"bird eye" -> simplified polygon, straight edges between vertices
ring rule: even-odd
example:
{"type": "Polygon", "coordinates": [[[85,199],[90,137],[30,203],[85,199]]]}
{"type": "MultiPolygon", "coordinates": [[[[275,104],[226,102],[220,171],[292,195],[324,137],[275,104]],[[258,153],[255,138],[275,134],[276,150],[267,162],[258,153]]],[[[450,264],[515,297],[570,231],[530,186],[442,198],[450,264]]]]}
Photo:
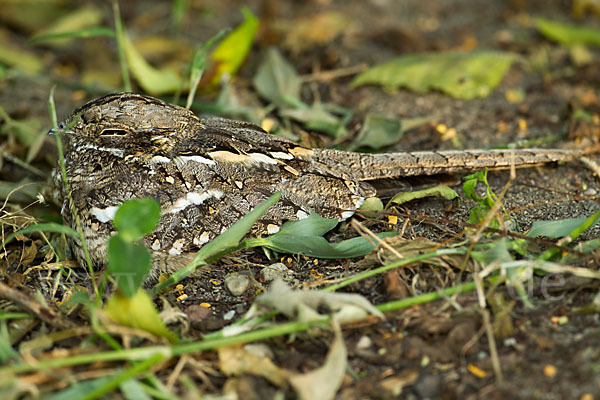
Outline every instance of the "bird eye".
{"type": "Polygon", "coordinates": [[[57,126],[59,130],[62,130],[66,128],[66,123],[62,121],[60,122],[59,122],[57,126]]]}
{"type": "Polygon", "coordinates": [[[109,128],[103,130],[100,135],[103,136],[124,136],[128,134],[129,133],[127,130],[115,128],[109,128]]]}

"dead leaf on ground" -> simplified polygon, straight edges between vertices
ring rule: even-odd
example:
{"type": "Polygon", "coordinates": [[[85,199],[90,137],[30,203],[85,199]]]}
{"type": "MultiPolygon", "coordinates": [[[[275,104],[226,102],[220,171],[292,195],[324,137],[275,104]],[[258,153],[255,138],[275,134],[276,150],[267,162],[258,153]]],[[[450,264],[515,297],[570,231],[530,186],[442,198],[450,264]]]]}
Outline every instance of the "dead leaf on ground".
{"type": "MultiPolygon", "coordinates": [[[[384,239],[389,245],[405,258],[409,258],[437,250],[440,244],[424,238],[418,238],[413,240],[409,240],[396,236],[384,239]]],[[[399,261],[397,256],[391,251],[381,246],[377,251],[372,253],[356,263],[362,268],[369,268],[376,266],[393,263],[399,261]]],[[[464,261],[464,255],[445,255],[428,259],[427,262],[431,264],[458,267],[462,265],[464,261]]],[[[466,269],[470,269],[469,264],[466,269]]]]}
{"type": "Polygon", "coordinates": [[[514,54],[496,51],[475,51],[471,52],[455,52],[429,53],[406,55],[372,67],[362,73],[352,81],[351,87],[372,84],[380,85],[389,90],[393,91],[402,88],[407,88],[418,93],[423,93],[433,90],[438,90],[460,99],[470,99],[488,96],[500,82],[511,65],[517,59],[514,54]]]}
{"type": "Polygon", "coordinates": [[[307,321],[323,319],[325,316],[319,313],[318,309],[322,306],[326,306],[329,309],[333,319],[339,322],[350,321],[360,319],[366,317],[369,313],[384,319],[383,314],[361,295],[350,293],[331,293],[319,291],[295,291],[290,288],[280,279],[276,279],[271,285],[268,292],[258,297],[255,302],[256,305],[266,307],[277,310],[290,318],[295,318],[301,321],[307,321]]]}
{"type": "Polygon", "coordinates": [[[268,357],[255,354],[249,351],[244,347],[238,345],[218,348],[219,362],[221,371],[227,375],[231,376],[233,375],[237,376],[245,374],[251,374],[263,377],[272,383],[277,386],[282,386],[290,376],[289,372],[276,366],[268,357]]]}
{"type": "Polygon", "coordinates": [[[294,388],[300,400],[324,399],[323,400],[333,399],[343,380],[347,366],[347,352],[341,332],[340,328],[336,325],[334,325],[335,338],[329,350],[324,364],[320,367],[314,370],[304,374],[298,374],[289,378],[289,382],[294,388]]]}
{"type": "Polygon", "coordinates": [[[283,45],[287,48],[294,54],[298,54],[317,46],[326,44],[337,38],[337,37],[354,29],[354,20],[343,14],[336,12],[326,12],[307,17],[298,17],[291,21],[281,24],[287,32],[283,45]]]}

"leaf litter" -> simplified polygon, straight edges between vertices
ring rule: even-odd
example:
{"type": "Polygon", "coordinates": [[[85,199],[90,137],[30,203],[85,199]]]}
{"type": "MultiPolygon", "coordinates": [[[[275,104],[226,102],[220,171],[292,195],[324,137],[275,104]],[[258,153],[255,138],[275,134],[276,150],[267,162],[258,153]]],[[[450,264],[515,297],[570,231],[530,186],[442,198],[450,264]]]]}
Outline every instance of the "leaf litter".
{"type": "MultiPolygon", "coordinates": [[[[450,207],[448,202],[439,197],[443,192],[429,192],[435,195],[432,199],[424,200],[422,194],[427,192],[410,192],[401,202],[386,210],[379,206],[376,213],[364,214],[368,218],[363,223],[377,231],[391,231],[402,232],[402,236],[385,239],[395,251],[381,249],[364,259],[367,265],[359,266],[357,260],[338,260],[330,262],[315,259],[306,255],[286,255],[287,250],[296,253],[299,250],[292,248],[307,238],[306,231],[304,235],[294,236],[288,232],[277,237],[266,238],[271,245],[263,257],[260,253],[241,249],[236,256],[226,257],[197,285],[188,280],[183,281],[183,288],[172,288],[162,293],[169,298],[174,306],[184,308],[189,304],[178,300],[182,290],[193,296],[194,302],[202,301],[212,307],[207,315],[209,321],[205,326],[209,326],[211,321],[220,320],[220,316],[233,311],[239,317],[243,315],[244,309],[231,306],[232,304],[244,304],[247,307],[255,299],[259,299],[261,291],[247,295],[249,297],[236,298],[226,297],[220,288],[219,277],[221,272],[237,268],[249,268],[250,272],[253,265],[265,265],[267,257],[280,259],[296,271],[294,275],[285,277],[294,287],[326,286],[327,284],[343,283],[348,276],[360,272],[360,268],[377,268],[380,265],[390,265],[425,256],[429,253],[435,254],[438,248],[450,245],[451,248],[458,251],[454,255],[441,252],[439,255],[429,257],[425,264],[418,260],[401,267],[404,274],[394,270],[399,278],[397,285],[408,285],[412,293],[432,292],[439,293],[441,288],[452,286],[461,277],[476,273],[482,278],[499,271],[506,275],[518,292],[518,297],[512,297],[511,291],[497,286],[497,282],[485,287],[487,291],[485,298],[491,306],[493,315],[493,331],[496,333],[497,339],[506,338],[505,346],[500,348],[500,358],[506,374],[519,368],[527,372],[515,376],[513,371],[513,379],[519,380],[528,373],[531,376],[536,377],[535,363],[528,363],[527,354],[519,353],[525,361],[520,363],[511,358],[510,341],[517,340],[515,348],[523,348],[535,353],[537,350],[529,347],[527,341],[522,341],[520,336],[513,338],[515,327],[522,330],[517,332],[532,333],[528,338],[536,338],[536,343],[551,343],[547,338],[550,330],[556,333],[558,327],[552,326],[549,328],[545,324],[552,323],[550,318],[534,316],[534,324],[522,328],[524,320],[519,314],[528,312],[523,306],[529,304],[539,307],[545,300],[536,296],[532,290],[542,287],[540,284],[547,276],[555,276],[556,274],[569,274],[586,279],[581,290],[586,294],[594,284],[589,278],[597,279],[595,271],[583,267],[591,264],[585,261],[581,253],[594,257],[599,245],[591,232],[598,232],[594,225],[594,209],[587,208],[578,215],[561,220],[550,214],[546,219],[554,219],[553,221],[535,223],[529,232],[530,237],[517,236],[522,232],[499,232],[490,229],[473,248],[468,248],[468,240],[474,236],[472,229],[467,225],[455,225],[453,229],[443,226],[442,221],[451,214],[461,222],[460,214],[450,207]],[[440,211],[436,219],[421,218],[414,213],[408,217],[400,217],[406,209],[417,209],[425,213],[440,211]],[[541,236],[560,239],[557,243],[531,237],[541,236]],[[582,265],[581,267],[560,264],[567,260],[582,265]],[[524,301],[526,295],[534,301],[524,301]],[[571,240],[580,240],[572,245],[571,240]],[[546,247],[550,243],[556,247],[546,247]],[[397,254],[402,255],[399,261],[397,254]],[[424,229],[426,225],[430,230],[424,229]]],[[[450,362],[450,369],[464,379],[461,371],[466,370],[458,359],[448,358],[448,354],[443,352],[448,348],[459,348],[461,360],[466,358],[468,371],[480,380],[468,387],[490,387],[494,378],[485,341],[470,341],[483,320],[474,317],[469,324],[457,324],[464,328],[467,325],[471,328],[451,330],[436,330],[431,327],[434,315],[443,315],[451,324],[461,312],[472,311],[473,298],[465,295],[448,295],[442,303],[416,305],[402,313],[390,313],[388,320],[392,317],[392,325],[373,321],[368,318],[356,324],[363,324],[359,329],[363,337],[366,334],[371,338],[371,346],[379,345],[380,352],[367,355],[372,358],[363,358],[353,353],[354,343],[357,339],[352,331],[344,329],[344,341],[337,330],[334,329],[334,337],[329,346],[329,355],[321,362],[325,352],[317,354],[310,346],[298,347],[310,358],[308,361],[309,368],[304,368],[305,374],[297,373],[300,370],[297,364],[286,365],[289,361],[285,352],[283,357],[268,357],[273,360],[270,365],[265,360],[264,354],[255,359],[247,354],[258,354],[245,345],[243,352],[231,352],[228,357],[247,358],[246,371],[251,376],[264,376],[269,374],[261,374],[261,368],[251,368],[262,366],[273,374],[280,374],[286,378],[272,383],[278,390],[285,391],[290,389],[281,383],[285,381],[291,384],[299,398],[330,398],[340,391],[353,394],[368,393],[371,396],[385,397],[407,391],[422,397],[436,397],[436,384],[428,384],[427,382],[435,382],[435,378],[447,373],[436,366],[450,362]],[[430,327],[424,336],[407,321],[420,315],[423,327],[430,327]],[[393,371],[390,376],[389,367],[397,365],[397,360],[403,360],[403,371],[393,371]],[[347,371],[367,371],[365,379],[346,374],[347,371]],[[452,346],[442,339],[446,333],[454,339],[452,346]],[[394,361],[386,361],[386,354],[394,355],[394,361]],[[371,377],[380,377],[370,381],[376,384],[367,386],[367,383],[371,377]],[[435,352],[436,342],[442,351],[435,352]],[[368,371],[376,371],[370,376],[368,371]]],[[[230,49],[248,49],[234,54],[231,64],[242,70],[240,86],[239,81],[224,85],[222,94],[226,89],[238,91],[238,94],[249,96],[243,89],[244,79],[247,85],[248,71],[258,71],[265,67],[268,85],[271,85],[269,93],[258,88],[266,83],[254,84],[261,97],[273,105],[267,105],[258,112],[251,112],[258,117],[273,113],[271,116],[282,120],[276,129],[289,130],[289,133],[306,140],[310,136],[298,129],[298,125],[304,129],[317,130],[330,136],[323,143],[333,146],[351,145],[357,137],[355,133],[360,131],[363,138],[356,143],[359,147],[371,147],[376,150],[396,145],[401,140],[401,146],[411,146],[417,135],[406,135],[404,122],[407,120],[406,116],[414,118],[426,115],[419,106],[425,104],[434,109],[441,104],[441,113],[436,112],[435,119],[450,118],[443,108],[453,104],[443,100],[436,104],[430,102],[430,97],[435,98],[436,94],[414,97],[406,91],[398,92],[398,98],[409,98],[414,106],[416,113],[396,110],[407,110],[401,106],[395,110],[396,105],[391,97],[383,97],[390,102],[390,107],[382,107],[384,112],[366,118],[363,125],[357,122],[364,113],[364,106],[356,102],[352,92],[345,89],[346,83],[327,83],[336,89],[328,93],[319,82],[309,84],[301,80],[298,70],[304,74],[307,68],[301,66],[293,52],[289,57],[275,51],[267,51],[267,55],[273,64],[263,64],[254,70],[252,66],[259,65],[259,59],[253,58],[253,50],[249,51],[252,40],[260,40],[260,36],[242,35],[243,42],[234,41],[230,49]],[[273,77],[285,70],[286,79],[278,81],[273,77]],[[283,83],[292,83],[293,90],[290,93],[283,83]],[[250,63],[243,65],[240,60],[250,59],[250,63]],[[347,101],[340,102],[340,91],[347,101]],[[345,107],[333,106],[334,103],[342,104],[345,107]],[[310,95],[307,95],[307,89],[310,89],[310,95]],[[347,107],[351,110],[348,112],[344,108],[347,107]],[[324,93],[324,101],[320,101],[324,93]]],[[[440,67],[444,61],[436,60],[433,55],[413,55],[412,62],[434,71],[439,68],[443,69],[443,78],[451,78],[440,83],[426,74],[421,81],[419,73],[413,72],[403,78],[414,80],[417,85],[413,89],[410,82],[395,81],[389,77],[398,74],[398,65],[390,66],[391,75],[386,77],[385,69],[368,71],[370,74],[381,74],[381,81],[374,82],[387,88],[393,88],[393,91],[405,86],[422,94],[434,90],[449,93],[460,98],[476,98],[481,96],[491,96],[481,101],[494,101],[494,87],[502,87],[502,79],[515,79],[505,73],[513,61],[503,58],[499,52],[488,53],[478,51],[463,54],[452,62],[464,68],[458,73],[452,67],[440,67]],[[474,63],[481,63],[476,68],[463,63],[461,57],[492,55],[502,62],[489,68],[480,68],[492,59],[483,57],[474,63]],[[493,73],[492,77],[485,76],[485,72],[493,73]]],[[[55,300],[54,293],[60,293],[65,288],[74,287],[76,283],[83,287],[90,282],[78,269],[52,268],[41,256],[46,242],[39,239],[43,232],[56,232],[49,235],[51,244],[62,235],[77,233],[61,231],[60,225],[33,225],[26,233],[25,241],[3,242],[6,260],[13,260],[17,243],[23,245],[30,237],[35,238],[34,246],[26,246],[24,258],[19,257],[20,260],[30,264],[26,277],[34,282],[42,282],[38,289],[50,304],[49,312],[51,311],[55,300]],[[45,271],[45,276],[35,271],[45,271]]],[[[161,378],[161,373],[174,371],[164,369],[142,372],[147,379],[129,378],[153,363],[130,365],[123,363],[124,371],[114,371],[116,378],[110,376],[85,381],[73,369],[72,382],[80,380],[83,384],[75,384],[58,395],[62,397],[69,395],[69,390],[77,395],[107,393],[118,386],[123,393],[159,393],[166,397],[173,394],[157,383],[161,378]],[[115,378],[131,383],[119,386],[115,378]]],[[[291,324],[302,323],[294,318],[302,316],[302,321],[327,320],[330,315],[326,310],[337,310],[337,315],[346,314],[345,309],[362,315],[368,314],[369,306],[358,307],[341,300],[346,298],[346,293],[326,293],[333,296],[313,296],[317,291],[281,291],[282,295],[267,303],[293,316],[291,324]],[[321,300],[313,304],[312,301],[321,300]]],[[[104,356],[113,356],[106,348],[121,344],[139,343],[139,340],[146,340],[148,344],[158,340],[150,334],[144,334],[140,331],[116,331],[115,326],[103,328],[111,330],[112,340],[101,329],[95,332],[103,341],[95,343],[89,342],[98,351],[97,357],[88,359],[89,365],[104,356]]],[[[347,228],[340,225],[336,230],[322,228],[309,232],[311,238],[324,244],[321,251],[325,254],[332,251],[328,246],[351,243],[346,250],[354,252],[359,248],[349,241],[347,228]],[[322,235],[329,231],[325,239],[322,235]]],[[[381,305],[386,299],[393,299],[386,290],[393,290],[391,285],[387,288],[381,285],[381,277],[375,276],[345,286],[349,290],[360,292],[375,303],[381,305]]],[[[326,39],[315,37],[315,44],[324,51],[321,55],[335,55],[335,46],[348,44],[344,41],[337,41],[337,38],[348,39],[347,32],[335,18],[321,22],[332,29],[327,33],[326,39]]],[[[526,95],[517,102],[519,109],[508,112],[510,115],[520,113],[530,126],[535,127],[532,121],[540,118],[539,114],[563,115],[546,110],[541,111],[530,108],[540,87],[524,85],[526,95]]],[[[490,195],[497,186],[486,182],[486,192],[482,194],[476,187],[471,189],[476,196],[471,196],[480,208],[479,215],[472,222],[485,220],[496,199],[490,195]]],[[[61,32],[62,38],[84,38],[90,36],[106,35],[110,37],[109,30],[85,26],[72,27],[68,29],[80,29],[61,32]]],[[[324,335],[311,324],[308,336],[300,333],[307,325],[301,329],[284,331],[287,333],[294,332],[298,346],[301,346],[308,339],[308,341],[330,340],[330,336],[324,335]]],[[[48,340],[57,351],[55,355],[52,347],[40,348],[41,364],[54,358],[60,362],[71,362],[71,357],[54,357],[64,348],[58,340],[48,340]]],[[[168,69],[164,69],[164,65],[153,67],[145,60],[147,66],[155,71],[148,74],[148,70],[130,67],[132,71],[138,69],[133,75],[138,85],[146,78],[155,74],[161,80],[164,77],[161,74],[168,69]]],[[[591,379],[585,380],[585,371],[575,369],[578,375],[571,382],[581,382],[567,389],[573,391],[582,388],[575,395],[578,397],[584,391],[592,392],[591,379]]],[[[40,164],[40,150],[35,148],[35,135],[31,135],[34,140],[25,139],[19,146],[24,146],[30,155],[26,160],[35,163],[39,170],[40,164]]],[[[196,382],[203,382],[203,391],[215,391],[205,382],[211,382],[201,368],[185,368],[185,372],[197,377],[196,382]]],[[[555,344],[545,344],[545,356],[557,360],[560,366],[561,355],[566,352],[555,344]]],[[[581,354],[586,352],[585,346],[570,336],[566,336],[570,349],[581,354]]],[[[153,83],[146,84],[153,87],[147,90],[156,90],[157,87],[166,93],[172,93],[181,82],[179,74],[176,83],[165,89],[153,83]]],[[[214,347],[202,347],[216,349],[220,359],[234,345],[215,344],[214,347]]],[[[76,312],[69,317],[86,324],[90,316],[77,311],[77,308],[68,308],[76,312]]],[[[294,51],[311,60],[311,47],[302,47],[300,42],[294,51]]],[[[264,338],[275,352],[281,352],[286,347],[276,340],[264,338]]],[[[136,24],[127,19],[125,24],[129,32],[134,32],[142,27],[143,17],[136,24]]],[[[2,215],[3,230],[6,228],[8,234],[18,229],[17,224],[7,222],[6,216],[2,215]]],[[[3,71],[9,71],[12,75],[18,68],[28,68],[22,63],[5,62],[9,69],[3,71]]],[[[176,379],[178,387],[185,387],[191,379],[184,373],[176,379]]],[[[420,28],[426,30],[436,26],[434,20],[419,20],[420,28]]],[[[12,207],[26,200],[13,197],[7,205],[11,211],[24,207],[12,207]]],[[[587,104],[588,123],[594,125],[594,105],[587,104]]],[[[477,115],[488,126],[495,126],[496,120],[486,120],[485,107],[482,107],[483,115],[477,115]]],[[[360,93],[367,94],[361,101],[365,104],[372,104],[367,88],[360,88],[360,93]]],[[[152,361],[151,351],[142,357],[132,355],[129,359],[152,361]]],[[[565,180],[565,182],[575,182],[577,185],[588,185],[590,181],[578,177],[574,180],[565,180]]],[[[10,335],[13,340],[19,337],[3,323],[2,330],[10,335]]],[[[147,301],[144,314],[154,314],[150,310],[155,307],[147,301]]],[[[246,99],[239,103],[227,103],[233,107],[246,107],[246,99]]],[[[486,103],[461,103],[463,109],[471,109],[471,106],[486,103]]],[[[290,325],[276,323],[266,329],[284,328],[290,325]]],[[[60,326],[56,321],[50,318],[43,319],[51,326],[60,326]]],[[[469,121],[459,108],[456,112],[456,117],[469,121]]],[[[88,329],[86,333],[80,333],[82,344],[92,331],[88,329]]],[[[599,296],[593,296],[588,311],[594,312],[593,305],[599,296]]],[[[573,304],[563,299],[563,309],[569,310],[573,304]]],[[[18,274],[6,277],[11,284],[15,284],[18,274]]],[[[197,337],[207,333],[191,330],[191,337],[197,337]]],[[[572,324],[572,328],[579,326],[572,316],[566,324],[572,324]]],[[[36,332],[34,327],[28,331],[43,338],[44,332],[36,332]]],[[[428,122],[420,125],[420,132],[427,132],[428,122]]],[[[440,53],[440,56],[457,57],[454,52],[440,53]]],[[[126,360],[129,353],[125,349],[122,358],[114,358],[113,360],[126,360]]],[[[10,393],[18,393],[24,389],[13,386],[10,393]]],[[[241,238],[225,242],[233,247],[241,238]]],[[[11,308],[3,308],[3,316],[10,315],[11,308]]],[[[491,106],[491,108],[498,107],[494,112],[505,112],[501,106],[491,106]]],[[[312,22],[320,17],[309,16],[305,19],[312,22]]],[[[50,58],[38,58],[39,62],[48,63],[50,58]]],[[[560,30],[557,25],[546,24],[546,27],[560,30]]],[[[160,326],[158,320],[149,323],[150,326],[160,326]]],[[[16,372],[12,376],[20,380],[23,376],[16,372]]],[[[194,357],[203,358],[206,354],[194,353],[194,357]]],[[[68,349],[76,353],[80,350],[77,346],[68,349]]],[[[102,371],[89,370],[92,377],[94,373],[102,374],[102,371]]],[[[33,303],[22,301],[36,311],[33,303]]],[[[346,253],[345,256],[358,256],[359,253],[346,253]]],[[[118,306],[117,314],[125,307],[123,304],[118,306]]],[[[80,102],[74,93],[71,101],[80,102]]],[[[368,243],[368,238],[358,238],[363,243],[368,243]]],[[[523,395],[528,389],[508,389],[509,390],[520,390],[523,395]]],[[[37,26],[51,26],[51,23],[37,24],[37,26]]],[[[467,200],[466,209],[474,205],[467,200]]],[[[580,302],[586,301],[582,297],[575,298],[580,302]]],[[[253,341],[259,336],[242,340],[253,341]]],[[[560,367],[556,376],[561,380],[560,367]]],[[[37,55],[37,51],[29,51],[28,54],[37,55]]],[[[89,299],[78,304],[90,304],[89,299]]],[[[499,140],[504,144],[511,138],[499,140]]],[[[19,366],[18,360],[14,362],[15,368],[19,366]]],[[[211,334],[206,335],[207,340],[211,340],[211,334]]],[[[146,53],[141,59],[150,58],[146,53]]],[[[294,43],[286,44],[293,49],[294,43]]],[[[594,65],[593,57],[588,62],[594,65]]],[[[552,79],[561,79],[554,74],[552,79]]],[[[569,122],[559,117],[560,122],[569,122]]],[[[323,330],[327,325],[318,325],[323,330]]],[[[522,67],[511,67],[511,71],[522,67]]],[[[551,85],[557,81],[551,81],[546,84],[551,85]]],[[[36,193],[30,192],[29,199],[36,193]]],[[[523,83],[517,79],[517,86],[523,83]]],[[[511,202],[510,196],[504,201],[511,202]]],[[[54,21],[59,21],[54,13],[54,21]]],[[[222,373],[227,369],[222,365],[222,373]]],[[[85,290],[74,297],[83,293],[87,297],[85,290]]],[[[223,337],[217,334],[213,338],[223,337]]],[[[232,380],[226,382],[232,386],[232,380]]],[[[496,386],[492,390],[501,390],[496,386]]],[[[348,28],[357,29],[356,25],[348,28]]],[[[295,38],[291,33],[288,38],[295,38]]],[[[516,87],[511,80],[511,87],[516,87]]],[[[254,334],[253,330],[245,333],[254,334]]],[[[17,115],[15,119],[23,120],[17,115]]],[[[52,38],[45,33],[47,39],[52,38]]],[[[121,313],[122,317],[129,313],[121,313]]],[[[144,327],[136,325],[136,329],[144,327]]],[[[228,340],[235,336],[227,336],[228,340]]],[[[563,168],[556,171],[557,175],[563,168]]],[[[369,18],[367,13],[363,18],[369,18]]],[[[26,30],[31,33],[31,27],[26,30]]],[[[69,46],[74,46],[75,40],[69,46]]],[[[394,58],[388,54],[388,59],[394,58]]],[[[83,308],[88,311],[88,305],[83,308]]],[[[136,309],[130,315],[135,315],[136,309]]],[[[411,299],[401,298],[402,301],[411,299]]],[[[64,16],[70,13],[61,13],[64,16]]],[[[556,129],[543,127],[543,129],[556,129]]],[[[34,129],[32,131],[35,134],[37,131],[34,129]]]]}

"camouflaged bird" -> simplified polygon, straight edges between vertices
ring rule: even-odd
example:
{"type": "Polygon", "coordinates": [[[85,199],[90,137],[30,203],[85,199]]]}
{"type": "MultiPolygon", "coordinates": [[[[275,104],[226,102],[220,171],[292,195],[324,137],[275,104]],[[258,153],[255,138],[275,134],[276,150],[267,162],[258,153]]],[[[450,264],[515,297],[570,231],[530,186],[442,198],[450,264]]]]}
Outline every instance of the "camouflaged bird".
{"type": "MultiPolygon", "coordinates": [[[[314,212],[324,217],[345,220],[369,197],[376,195],[376,190],[369,181],[500,167],[525,165],[572,159],[581,153],[569,150],[482,150],[365,154],[326,149],[310,149],[286,139],[267,133],[259,127],[249,123],[218,118],[200,119],[187,109],[147,96],[129,93],[118,93],[96,99],[75,110],[69,119],[58,125],[63,137],[67,179],[93,264],[101,267],[106,261],[106,243],[114,229],[112,220],[118,207],[131,198],[152,197],[161,204],[161,219],[155,231],[143,239],[153,258],[153,274],[176,270],[188,263],[199,248],[227,229],[256,206],[277,191],[282,193],[281,200],[267,211],[250,232],[255,235],[276,233],[283,221],[302,219],[314,212]]],[[[59,173],[54,172],[54,179],[57,186],[65,224],[75,228],[75,221],[59,173]]],[[[75,240],[71,247],[82,266],[85,258],[79,242],[75,240]]]]}

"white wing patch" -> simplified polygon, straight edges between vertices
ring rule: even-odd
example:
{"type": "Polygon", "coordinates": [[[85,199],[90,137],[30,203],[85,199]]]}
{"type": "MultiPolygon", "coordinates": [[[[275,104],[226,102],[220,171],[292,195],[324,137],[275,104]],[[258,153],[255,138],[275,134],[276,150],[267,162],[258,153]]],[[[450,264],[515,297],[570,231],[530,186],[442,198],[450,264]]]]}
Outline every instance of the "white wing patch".
{"type": "Polygon", "coordinates": [[[297,216],[298,220],[301,220],[307,218],[308,218],[309,214],[302,210],[298,210],[296,214],[296,218],[297,216]]]}
{"type": "Polygon", "coordinates": [[[198,237],[194,237],[193,240],[193,244],[197,246],[200,246],[209,242],[210,238],[209,232],[205,231],[198,237]]]}
{"type": "Polygon", "coordinates": [[[270,157],[262,153],[250,153],[250,160],[253,162],[264,163],[268,164],[277,165],[278,163],[277,161],[270,157]]]}
{"type": "Polygon", "coordinates": [[[181,156],[177,157],[175,161],[179,161],[183,164],[190,161],[195,162],[196,162],[208,165],[215,165],[216,163],[214,160],[208,159],[204,157],[196,155],[192,156],[181,156]]]}
{"type": "Polygon", "coordinates": [[[191,205],[199,205],[203,203],[208,199],[212,197],[219,199],[225,194],[221,191],[216,189],[210,189],[202,193],[196,192],[188,192],[185,196],[180,198],[176,200],[171,208],[166,212],[171,213],[175,213],[180,211],[191,205]]]}
{"type": "Polygon", "coordinates": [[[163,156],[157,155],[158,156],[153,156],[150,160],[150,162],[155,163],[167,163],[171,162],[171,159],[163,156]]]}
{"type": "Polygon", "coordinates": [[[294,156],[288,153],[284,152],[270,152],[271,156],[277,159],[290,160],[294,159],[294,156]]]}
{"type": "Polygon", "coordinates": [[[113,220],[117,210],[119,206],[108,206],[110,207],[103,208],[93,207],[91,210],[91,214],[97,218],[100,222],[105,223],[113,220]]]}
{"type": "Polygon", "coordinates": [[[81,148],[86,149],[91,149],[109,153],[119,157],[122,158],[124,157],[124,151],[123,149],[102,147],[91,144],[85,144],[81,146],[81,148]]]}

